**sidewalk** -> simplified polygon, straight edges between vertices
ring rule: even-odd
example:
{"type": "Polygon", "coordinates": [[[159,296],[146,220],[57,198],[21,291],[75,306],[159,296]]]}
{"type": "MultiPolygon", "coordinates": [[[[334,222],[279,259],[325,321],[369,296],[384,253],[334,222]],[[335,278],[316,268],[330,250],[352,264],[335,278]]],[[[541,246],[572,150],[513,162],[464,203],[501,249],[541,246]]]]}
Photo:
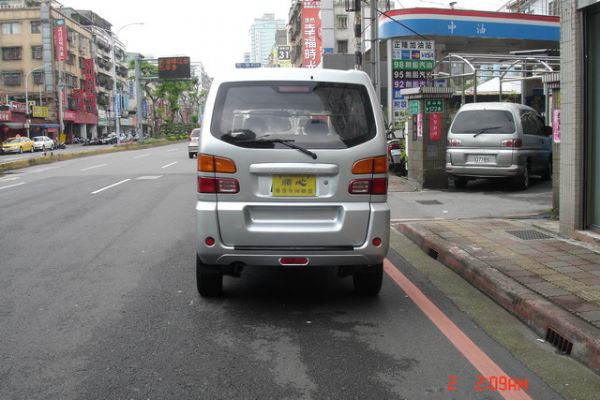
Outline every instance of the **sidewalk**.
{"type": "MultiPolygon", "coordinates": [[[[470,220],[441,220],[404,223],[394,223],[393,227],[403,233],[430,255],[456,272],[503,307],[517,316],[545,340],[555,346],[557,350],[578,360],[596,372],[600,374],[600,247],[559,237],[553,232],[558,222],[543,220],[495,219],[474,219],[470,220]]],[[[401,254],[401,249],[395,249],[401,254]]]]}

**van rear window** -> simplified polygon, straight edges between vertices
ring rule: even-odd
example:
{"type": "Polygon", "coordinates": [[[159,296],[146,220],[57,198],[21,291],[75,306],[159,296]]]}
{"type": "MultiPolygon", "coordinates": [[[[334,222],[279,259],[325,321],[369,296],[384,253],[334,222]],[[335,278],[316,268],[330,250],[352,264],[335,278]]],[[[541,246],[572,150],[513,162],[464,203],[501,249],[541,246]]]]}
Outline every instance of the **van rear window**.
{"type": "Polygon", "coordinates": [[[510,134],[516,132],[514,119],[511,112],[503,110],[466,110],[458,113],[453,122],[451,127],[450,132],[455,133],[471,133],[475,134],[479,133],[492,134],[510,134]]]}
{"type": "MultiPolygon", "coordinates": [[[[260,82],[239,82],[223,84],[218,90],[211,126],[211,133],[214,137],[242,147],[254,147],[260,138],[288,141],[307,148],[324,149],[339,149],[352,147],[370,140],[376,136],[376,126],[370,98],[367,89],[362,85],[320,82],[274,81],[262,81],[260,82]]],[[[272,143],[265,148],[276,148],[283,147],[280,143],[272,143]]]]}

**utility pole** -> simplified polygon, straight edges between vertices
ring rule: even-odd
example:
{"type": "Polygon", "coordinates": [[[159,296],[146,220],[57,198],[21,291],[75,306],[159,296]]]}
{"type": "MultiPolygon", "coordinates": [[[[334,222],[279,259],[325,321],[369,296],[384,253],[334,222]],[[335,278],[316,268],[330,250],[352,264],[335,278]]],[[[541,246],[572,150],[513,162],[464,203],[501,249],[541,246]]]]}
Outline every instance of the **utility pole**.
{"type": "Polygon", "coordinates": [[[380,52],[379,43],[377,10],[377,0],[370,0],[370,10],[371,54],[371,74],[373,86],[376,90],[377,97],[380,101],[381,86],[380,77],[380,52]]]}
{"type": "Polygon", "coordinates": [[[355,69],[360,70],[362,69],[362,48],[361,44],[362,34],[362,7],[361,0],[347,0],[347,11],[354,11],[354,35],[355,57],[355,69]]]}
{"type": "Polygon", "coordinates": [[[141,139],[143,136],[143,125],[142,121],[143,115],[142,107],[143,91],[141,83],[141,78],[140,55],[136,53],[134,62],[135,70],[135,84],[136,106],[136,117],[137,123],[136,130],[139,138],[141,139]]]}

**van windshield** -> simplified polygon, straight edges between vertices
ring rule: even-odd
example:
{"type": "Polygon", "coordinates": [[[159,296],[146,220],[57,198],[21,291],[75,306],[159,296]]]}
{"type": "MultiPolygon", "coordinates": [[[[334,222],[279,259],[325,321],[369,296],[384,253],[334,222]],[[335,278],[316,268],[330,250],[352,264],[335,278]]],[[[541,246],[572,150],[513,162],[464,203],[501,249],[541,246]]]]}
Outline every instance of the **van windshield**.
{"type": "Polygon", "coordinates": [[[503,110],[466,110],[458,113],[453,122],[450,130],[452,133],[493,134],[511,134],[516,131],[513,116],[511,112],[503,110]]]}
{"type": "Polygon", "coordinates": [[[211,125],[211,134],[218,139],[243,147],[280,148],[284,146],[282,141],[291,142],[304,148],[326,149],[340,149],[352,147],[370,140],[376,136],[375,121],[370,99],[366,88],[362,85],[320,82],[299,82],[264,81],[260,82],[240,82],[224,84],[219,88],[211,125]],[[269,141],[258,142],[254,139],[269,137],[269,141]]]}

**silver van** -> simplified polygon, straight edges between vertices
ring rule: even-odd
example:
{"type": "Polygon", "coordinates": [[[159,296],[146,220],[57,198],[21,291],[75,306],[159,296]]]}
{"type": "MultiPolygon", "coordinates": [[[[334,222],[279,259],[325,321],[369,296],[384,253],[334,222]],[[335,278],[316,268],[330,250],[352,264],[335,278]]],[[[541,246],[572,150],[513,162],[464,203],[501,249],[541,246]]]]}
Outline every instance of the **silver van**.
{"type": "Polygon", "coordinates": [[[390,211],[387,202],[387,166],[385,126],[372,84],[364,72],[315,69],[262,69],[236,70],[229,76],[214,80],[208,96],[197,161],[197,197],[196,212],[197,234],[197,288],[201,296],[216,296],[222,293],[224,275],[239,276],[244,267],[274,267],[282,269],[337,267],[341,276],[353,276],[355,292],[375,296],[381,288],[383,269],[382,264],[389,247],[390,211]]]}
{"type": "Polygon", "coordinates": [[[511,178],[522,190],[529,187],[531,175],[539,175],[544,179],[549,179],[552,172],[552,129],[546,126],[541,116],[533,108],[520,104],[504,102],[468,103],[461,107],[453,120],[447,136],[446,172],[457,188],[465,187],[469,179],[482,178],[511,178]]]}

